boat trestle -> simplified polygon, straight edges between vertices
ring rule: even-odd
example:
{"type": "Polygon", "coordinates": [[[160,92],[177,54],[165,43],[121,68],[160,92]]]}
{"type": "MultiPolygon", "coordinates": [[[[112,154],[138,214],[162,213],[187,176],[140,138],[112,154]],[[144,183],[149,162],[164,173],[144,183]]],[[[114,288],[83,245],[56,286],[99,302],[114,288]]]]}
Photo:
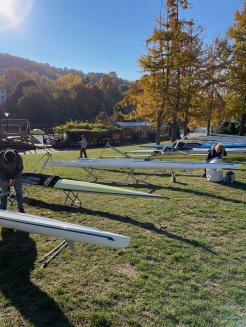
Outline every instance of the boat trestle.
{"type": "Polygon", "coordinates": [[[55,247],[40,259],[39,263],[41,264],[41,268],[46,268],[50,262],[56,258],[68,245],[71,250],[74,250],[74,245],[72,241],[70,241],[64,240],[55,247]]]}

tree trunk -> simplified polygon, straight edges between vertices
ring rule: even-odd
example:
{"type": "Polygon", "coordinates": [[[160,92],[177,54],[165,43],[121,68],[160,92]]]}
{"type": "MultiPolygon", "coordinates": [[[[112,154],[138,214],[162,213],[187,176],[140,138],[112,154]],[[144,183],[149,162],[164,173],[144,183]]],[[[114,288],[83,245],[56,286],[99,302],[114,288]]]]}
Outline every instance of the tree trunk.
{"type": "Polygon", "coordinates": [[[177,137],[177,116],[180,109],[180,74],[181,76],[180,68],[178,68],[177,73],[177,92],[176,99],[175,110],[173,114],[173,122],[172,137],[172,141],[178,140],[176,139],[181,137],[177,137]]]}
{"type": "Polygon", "coordinates": [[[246,117],[246,113],[242,113],[240,119],[240,124],[239,135],[242,136],[243,136],[245,131],[246,117]]]}
{"type": "Polygon", "coordinates": [[[173,117],[172,130],[172,141],[176,141],[178,137],[177,136],[177,117],[176,112],[173,117]]]}
{"type": "Polygon", "coordinates": [[[185,109],[184,114],[184,132],[183,137],[187,136],[189,134],[188,131],[189,131],[188,126],[188,117],[189,119],[188,115],[189,117],[188,113],[188,109],[185,109]]]}
{"type": "Polygon", "coordinates": [[[211,135],[210,134],[211,125],[211,121],[210,118],[207,122],[207,136],[211,135]]]}
{"type": "Polygon", "coordinates": [[[160,138],[161,124],[160,122],[157,122],[156,131],[156,144],[159,145],[160,143],[160,138]]]}

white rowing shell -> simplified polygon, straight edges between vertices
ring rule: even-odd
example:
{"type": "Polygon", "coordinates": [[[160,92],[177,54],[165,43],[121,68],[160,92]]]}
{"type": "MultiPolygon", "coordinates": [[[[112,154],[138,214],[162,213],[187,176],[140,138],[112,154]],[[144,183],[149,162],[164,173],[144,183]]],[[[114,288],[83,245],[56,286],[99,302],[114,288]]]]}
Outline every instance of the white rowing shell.
{"type": "Polygon", "coordinates": [[[32,233],[41,234],[52,236],[65,240],[85,242],[97,245],[102,245],[112,247],[125,247],[129,245],[130,239],[129,237],[116,234],[99,230],[81,225],[64,222],[56,220],[33,215],[20,213],[4,210],[0,210],[0,225],[4,227],[32,233]]]}
{"type": "Polygon", "coordinates": [[[109,194],[128,195],[135,196],[152,197],[156,197],[161,198],[162,196],[150,193],[126,189],[123,188],[106,185],[99,184],[97,183],[93,183],[78,181],[73,181],[66,179],[61,179],[56,183],[54,187],[59,189],[66,190],[73,190],[85,192],[89,192],[102,193],[109,194]]]}
{"type": "Polygon", "coordinates": [[[109,194],[126,195],[133,196],[154,197],[161,198],[162,196],[150,193],[143,192],[120,187],[113,186],[87,182],[76,180],[59,178],[58,176],[40,174],[24,173],[22,176],[22,182],[25,184],[42,186],[47,187],[51,187],[59,189],[71,191],[86,192],[109,194]]]}
{"type": "Polygon", "coordinates": [[[151,154],[156,153],[161,154],[162,152],[163,151],[156,149],[158,150],[150,150],[146,149],[148,150],[134,150],[124,152],[126,153],[134,153],[147,154],[151,154]]]}
{"type": "MultiPolygon", "coordinates": [[[[125,152],[128,154],[128,153],[153,154],[165,154],[163,155],[170,154],[174,154],[172,155],[179,154],[187,154],[200,153],[204,154],[208,153],[210,149],[204,148],[195,148],[187,149],[183,148],[185,149],[178,149],[171,151],[163,151],[163,152],[160,150],[134,150],[125,152]]],[[[246,147],[244,148],[226,148],[226,152],[231,153],[246,153],[246,147]]]]}
{"type": "MultiPolygon", "coordinates": [[[[186,149],[182,150],[187,153],[191,152],[196,153],[208,153],[209,151],[209,149],[201,148],[192,148],[192,149],[187,151],[186,149]]],[[[242,148],[244,147],[240,148],[225,148],[226,152],[235,153],[246,153],[246,148],[242,148]]]]}
{"type": "Polygon", "coordinates": [[[158,170],[163,169],[230,169],[237,168],[241,166],[240,164],[222,163],[217,163],[195,162],[180,162],[162,161],[152,160],[154,161],[149,161],[129,159],[79,159],[81,160],[73,161],[52,162],[44,163],[50,166],[63,166],[88,168],[101,169],[128,169],[132,170],[137,169],[149,169],[153,170],[158,169],[158,170]]]}

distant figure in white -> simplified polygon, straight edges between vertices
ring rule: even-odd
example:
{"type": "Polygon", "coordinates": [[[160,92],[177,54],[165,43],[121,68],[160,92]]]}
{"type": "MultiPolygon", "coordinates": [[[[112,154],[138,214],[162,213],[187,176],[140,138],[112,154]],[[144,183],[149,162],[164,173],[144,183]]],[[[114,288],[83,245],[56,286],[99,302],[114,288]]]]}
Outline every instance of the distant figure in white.
{"type": "Polygon", "coordinates": [[[87,158],[86,147],[87,149],[87,142],[84,136],[84,135],[81,136],[80,147],[80,158],[82,158],[84,153],[84,157],[86,158],[87,158]]]}

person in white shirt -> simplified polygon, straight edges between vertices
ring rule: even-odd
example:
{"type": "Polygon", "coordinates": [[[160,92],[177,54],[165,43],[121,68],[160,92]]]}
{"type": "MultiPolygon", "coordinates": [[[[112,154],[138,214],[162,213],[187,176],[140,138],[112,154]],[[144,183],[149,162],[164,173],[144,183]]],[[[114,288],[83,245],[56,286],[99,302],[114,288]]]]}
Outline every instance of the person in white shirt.
{"type": "Polygon", "coordinates": [[[84,135],[81,136],[80,147],[80,158],[82,158],[84,153],[84,157],[86,158],[87,158],[86,148],[87,146],[87,142],[84,136],[84,135]]]}

